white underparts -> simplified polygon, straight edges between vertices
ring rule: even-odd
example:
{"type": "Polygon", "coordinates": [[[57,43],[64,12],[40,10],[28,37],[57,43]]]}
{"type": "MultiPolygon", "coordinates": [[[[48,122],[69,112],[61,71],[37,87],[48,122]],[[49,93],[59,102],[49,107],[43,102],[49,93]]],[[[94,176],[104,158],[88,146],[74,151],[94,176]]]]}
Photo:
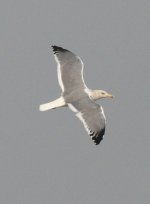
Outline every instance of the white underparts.
{"type": "Polygon", "coordinates": [[[105,120],[106,123],[106,117],[104,113],[104,111],[101,105],[100,109],[101,107],[101,112],[105,120]]]}
{"type": "Polygon", "coordinates": [[[78,111],[72,104],[68,103],[68,106],[73,112],[77,113],[78,111]]]}
{"type": "Polygon", "coordinates": [[[83,117],[81,112],[78,112],[78,111],[73,105],[69,103],[68,106],[72,111],[76,113],[76,115],[80,120],[83,124],[85,128],[88,133],[89,135],[90,133],[90,131],[88,125],[87,126],[86,122],[83,117]]]}
{"type": "Polygon", "coordinates": [[[87,95],[88,95],[90,99],[94,100],[93,94],[92,90],[91,90],[87,88],[84,89],[84,90],[87,95]]]}
{"type": "Polygon", "coordinates": [[[61,70],[61,65],[56,55],[54,55],[57,65],[57,69],[58,81],[60,86],[62,90],[63,93],[64,91],[64,85],[62,81],[61,70]]]}
{"type": "Polygon", "coordinates": [[[80,120],[83,124],[88,134],[90,134],[90,130],[86,122],[82,116],[82,115],[79,111],[76,115],[80,120]]]}
{"type": "Polygon", "coordinates": [[[64,97],[61,97],[51,102],[40,105],[39,110],[41,111],[45,111],[56,108],[61,107],[67,106],[66,105],[66,104],[63,98],[64,97]]]}

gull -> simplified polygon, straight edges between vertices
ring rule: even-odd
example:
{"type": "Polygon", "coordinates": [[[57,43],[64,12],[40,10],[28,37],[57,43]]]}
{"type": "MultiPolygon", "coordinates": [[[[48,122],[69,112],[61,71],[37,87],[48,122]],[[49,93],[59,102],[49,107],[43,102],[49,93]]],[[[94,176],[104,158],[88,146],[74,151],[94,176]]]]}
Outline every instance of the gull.
{"type": "Polygon", "coordinates": [[[62,91],[61,96],[57,99],[51,102],[40,105],[39,110],[44,111],[61,107],[69,107],[73,111],[83,124],[87,132],[91,137],[95,144],[98,145],[102,140],[105,133],[106,118],[103,109],[99,104],[95,103],[96,100],[103,98],[113,98],[113,95],[105,91],[101,90],[94,90],[87,88],[83,78],[83,71],[84,65],[80,57],[68,50],[58,46],[54,45],[50,47],[52,47],[53,52],[57,65],[58,82],[62,91]]]}

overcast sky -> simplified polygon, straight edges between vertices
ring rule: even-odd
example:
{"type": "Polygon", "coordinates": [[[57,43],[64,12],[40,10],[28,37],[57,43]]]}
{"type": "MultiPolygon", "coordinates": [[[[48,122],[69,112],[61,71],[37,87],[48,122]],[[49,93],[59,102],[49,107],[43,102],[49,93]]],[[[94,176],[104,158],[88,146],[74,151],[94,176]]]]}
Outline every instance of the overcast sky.
{"type": "Polygon", "coordinates": [[[0,35],[0,51],[1,55],[0,66],[0,173],[0,204],[63,204],[111,204],[126,203],[146,204],[150,202],[150,132],[150,46],[150,0],[94,0],[90,1],[82,0],[63,0],[59,1],[45,0],[21,0],[7,1],[1,0],[0,11],[1,30],[0,35]],[[85,63],[84,76],[87,87],[106,90],[116,96],[114,100],[105,99],[97,102],[103,106],[107,119],[106,134],[100,145],[95,146],[91,139],[87,134],[82,124],[69,109],[65,108],[48,111],[43,113],[38,110],[39,105],[55,99],[61,94],[57,79],[56,65],[50,45],[58,45],[70,50],[79,55],[85,63]]]}

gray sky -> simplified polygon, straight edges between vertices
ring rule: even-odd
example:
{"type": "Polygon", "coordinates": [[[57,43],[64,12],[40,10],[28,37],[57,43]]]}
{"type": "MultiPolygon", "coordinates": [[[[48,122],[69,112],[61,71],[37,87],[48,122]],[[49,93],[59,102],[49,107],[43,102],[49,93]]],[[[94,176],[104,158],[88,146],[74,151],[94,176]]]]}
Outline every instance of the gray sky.
{"type": "Polygon", "coordinates": [[[150,202],[150,162],[149,158],[150,152],[149,116],[150,112],[150,11],[150,0],[132,0],[128,1],[114,0],[72,1],[68,0],[56,1],[46,0],[6,1],[2,0],[0,4],[0,19],[1,23],[0,42],[1,59],[0,64],[0,91],[1,95],[0,106],[1,123],[0,128],[0,204],[39,204],[43,203],[88,204],[108,204],[127,203],[146,204],[150,202]],[[38,112],[38,105],[56,99],[60,94],[60,89],[57,81],[56,66],[50,45],[55,44],[71,50],[82,58],[85,64],[84,75],[85,81],[88,87],[98,89],[103,89],[115,95],[115,100],[101,100],[107,119],[106,133],[103,142],[98,146],[94,145],[80,121],[67,108],[49,111],[44,113],[38,112]]]}

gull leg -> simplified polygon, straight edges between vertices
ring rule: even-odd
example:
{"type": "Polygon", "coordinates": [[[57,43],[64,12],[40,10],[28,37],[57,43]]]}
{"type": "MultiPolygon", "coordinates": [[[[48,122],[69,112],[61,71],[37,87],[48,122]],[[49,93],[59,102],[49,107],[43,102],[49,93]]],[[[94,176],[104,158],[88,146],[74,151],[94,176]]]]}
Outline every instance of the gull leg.
{"type": "Polygon", "coordinates": [[[62,107],[66,106],[66,104],[63,98],[64,97],[61,97],[51,102],[40,105],[39,108],[40,111],[46,111],[52,109],[59,108],[57,107],[62,107]]]}

